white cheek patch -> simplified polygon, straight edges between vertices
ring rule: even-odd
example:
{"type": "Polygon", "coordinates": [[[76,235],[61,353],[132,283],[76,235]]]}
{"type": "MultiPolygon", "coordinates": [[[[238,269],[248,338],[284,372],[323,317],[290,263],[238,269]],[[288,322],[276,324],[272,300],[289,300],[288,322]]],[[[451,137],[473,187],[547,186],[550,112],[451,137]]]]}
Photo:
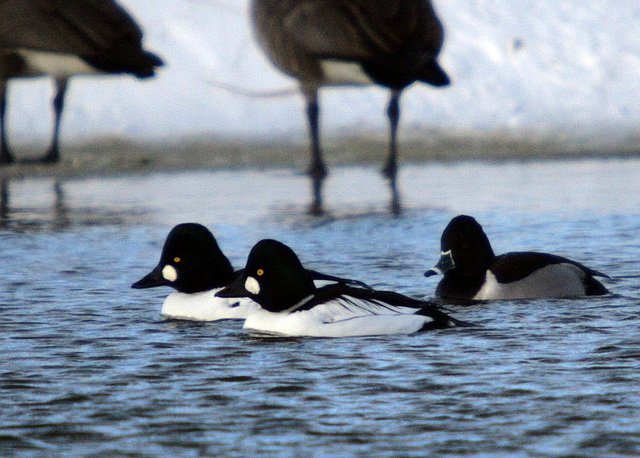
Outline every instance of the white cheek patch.
{"type": "Polygon", "coordinates": [[[162,275],[167,281],[174,282],[177,280],[178,276],[176,269],[172,266],[170,265],[166,265],[162,270],[162,275]]]}
{"type": "Polygon", "coordinates": [[[258,281],[254,278],[250,276],[248,276],[245,282],[244,286],[246,290],[252,294],[257,295],[260,293],[260,286],[258,281]]]}

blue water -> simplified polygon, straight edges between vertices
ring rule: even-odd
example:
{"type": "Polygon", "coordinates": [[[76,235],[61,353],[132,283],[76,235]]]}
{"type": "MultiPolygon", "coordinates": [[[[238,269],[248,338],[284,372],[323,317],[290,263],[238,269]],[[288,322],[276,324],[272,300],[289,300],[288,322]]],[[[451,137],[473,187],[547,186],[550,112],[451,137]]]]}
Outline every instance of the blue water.
{"type": "Polygon", "coordinates": [[[427,456],[450,455],[516,456],[616,456],[640,454],[640,178],[640,159],[523,163],[462,163],[404,166],[399,187],[403,209],[398,217],[389,212],[390,191],[374,168],[335,168],[324,186],[325,217],[308,216],[310,184],[293,171],[191,172],[74,180],[27,179],[4,182],[0,212],[0,456],[249,456],[261,453],[286,456],[427,456]],[[239,322],[197,323],[163,320],[158,313],[167,289],[131,290],[129,285],[156,265],[166,233],[178,222],[195,221],[208,225],[235,267],[241,267],[251,246],[262,237],[278,238],[293,247],[307,266],[333,274],[359,278],[379,287],[430,299],[438,280],[421,276],[438,258],[440,233],[451,217],[461,213],[473,214],[484,227],[497,253],[515,250],[541,250],[570,257],[613,277],[604,283],[614,293],[607,297],[564,300],[505,301],[473,306],[449,305],[452,315],[480,326],[406,336],[330,339],[264,339],[244,333],[239,322]]]}

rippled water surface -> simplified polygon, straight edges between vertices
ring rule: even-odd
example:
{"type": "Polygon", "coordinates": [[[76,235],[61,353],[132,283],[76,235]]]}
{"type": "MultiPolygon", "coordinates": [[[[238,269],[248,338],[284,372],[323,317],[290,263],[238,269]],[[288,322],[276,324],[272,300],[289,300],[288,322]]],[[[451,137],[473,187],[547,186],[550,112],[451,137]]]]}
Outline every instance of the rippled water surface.
{"type": "Polygon", "coordinates": [[[399,456],[470,455],[517,456],[611,456],[640,454],[640,273],[640,160],[625,160],[490,164],[466,163],[404,167],[399,188],[403,211],[396,217],[389,212],[389,191],[375,169],[347,168],[333,170],[324,188],[326,216],[308,216],[310,186],[304,177],[289,171],[203,172],[64,181],[21,179],[2,183],[0,299],[0,455],[50,456],[175,455],[399,456]],[[330,339],[266,339],[243,333],[240,322],[197,323],[162,320],[158,313],[167,289],[131,290],[129,285],[156,265],[166,233],[178,222],[197,221],[210,227],[236,268],[242,265],[251,246],[262,237],[278,238],[293,247],[307,266],[419,297],[432,297],[438,279],[421,276],[438,258],[440,233],[451,217],[461,213],[473,214],[484,226],[496,251],[539,250],[568,256],[612,276],[604,282],[614,294],[596,299],[504,301],[472,306],[448,305],[453,315],[479,326],[406,336],[330,339]]]}

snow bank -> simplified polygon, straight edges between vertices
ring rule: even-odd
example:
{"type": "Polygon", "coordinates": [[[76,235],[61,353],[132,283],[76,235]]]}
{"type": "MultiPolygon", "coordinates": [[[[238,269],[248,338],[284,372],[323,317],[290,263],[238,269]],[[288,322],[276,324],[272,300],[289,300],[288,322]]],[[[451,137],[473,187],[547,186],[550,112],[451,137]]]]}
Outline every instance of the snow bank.
{"type": "MultiPolygon", "coordinates": [[[[640,121],[640,41],[636,36],[640,17],[640,3],[609,0],[546,2],[527,0],[435,0],[435,6],[446,28],[446,39],[440,62],[454,80],[452,86],[441,90],[417,84],[404,93],[401,138],[417,138],[431,133],[464,134],[501,132],[567,136],[638,136],[640,121]]],[[[62,144],[113,136],[144,141],[165,141],[194,136],[230,139],[307,138],[301,97],[258,98],[239,95],[217,87],[213,83],[226,83],[253,91],[294,88],[294,81],[282,75],[265,60],[252,38],[247,15],[247,0],[120,0],[145,28],[145,46],[161,55],[168,64],[154,80],[138,81],[131,77],[78,77],[71,81],[62,129],[62,144]]],[[[379,88],[326,89],[322,94],[322,127],[326,137],[357,134],[387,137],[385,110],[387,91],[379,88]]],[[[41,142],[50,137],[52,83],[50,79],[13,81],[10,86],[9,113],[11,144],[41,142]]]]}

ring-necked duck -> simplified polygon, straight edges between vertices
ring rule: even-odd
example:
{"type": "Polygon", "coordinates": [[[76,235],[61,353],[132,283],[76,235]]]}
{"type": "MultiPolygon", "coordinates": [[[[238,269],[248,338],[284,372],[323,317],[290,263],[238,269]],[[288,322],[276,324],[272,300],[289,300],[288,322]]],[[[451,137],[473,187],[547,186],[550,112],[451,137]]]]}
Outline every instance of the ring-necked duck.
{"type": "Polygon", "coordinates": [[[425,276],[443,274],[444,277],[437,286],[436,295],[445,298],[479,300],[547,298],[558,297],[575,297],[589,295],[603,295],[609,292],[594,276],[607,276],[571,260],[551,254],[532,252],[514,252],[495,256],[489,241],[480,224],[471,216],[461,215],[452,219],[441,236],[441,257],[436,266],[426,271],[425,276]]]}

